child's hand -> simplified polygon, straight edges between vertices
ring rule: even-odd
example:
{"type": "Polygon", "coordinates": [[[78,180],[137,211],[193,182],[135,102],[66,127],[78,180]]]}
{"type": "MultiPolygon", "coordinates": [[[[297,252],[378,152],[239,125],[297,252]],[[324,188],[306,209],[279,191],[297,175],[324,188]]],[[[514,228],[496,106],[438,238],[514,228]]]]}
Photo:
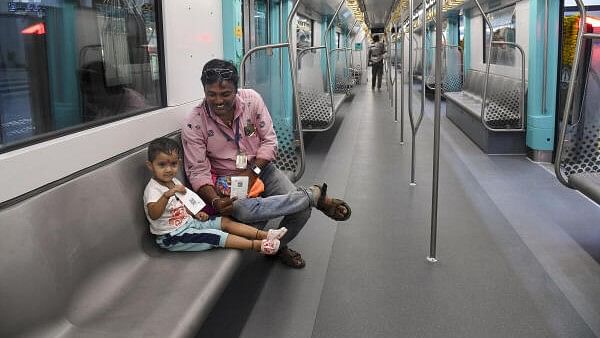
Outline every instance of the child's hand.
{"type": "Polygon", "coordinates": [[[167,198],[169,198],[173,196],[178,192],[184,194],[186,193],[186,189],[185,186],[181,185],[175,185],[175,186],[164,193],[167,198]]]}
{"type": "Polygon", "coordinates": [[[171,189],[175,191],[173,192],[178,192],[184,194],[186,193],[186,187],[183,185],[176,185],[171,189]]]}
{"type": "Polygon", "coordinates": [[[201,211],[196,214],[196,218],[202,221],[207,221],[209,219],[209,215],[206,213],[202,211],[201,211]]]}

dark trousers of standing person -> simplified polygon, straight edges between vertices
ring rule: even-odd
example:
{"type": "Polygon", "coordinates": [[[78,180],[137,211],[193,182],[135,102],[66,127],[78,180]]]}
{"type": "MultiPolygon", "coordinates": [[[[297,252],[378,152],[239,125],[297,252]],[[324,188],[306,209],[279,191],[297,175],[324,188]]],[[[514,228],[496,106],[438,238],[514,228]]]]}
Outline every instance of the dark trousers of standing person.
{"type": "Polygon", "coordinates": [[[377,81],[377,88],[379,89],[381,88],[383,72],[383,60],[372,64],[372,89],[376,88],[375,87],[376,79],[377,81]]]}

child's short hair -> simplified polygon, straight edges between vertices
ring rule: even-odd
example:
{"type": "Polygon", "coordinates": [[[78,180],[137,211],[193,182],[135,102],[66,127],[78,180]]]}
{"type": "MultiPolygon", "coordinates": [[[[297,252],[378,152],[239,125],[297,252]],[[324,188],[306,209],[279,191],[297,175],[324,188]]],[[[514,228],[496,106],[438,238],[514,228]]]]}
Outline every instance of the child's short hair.
{"type": "Polygon", "coordinates": [[[159,153],[171,154],[174,152],[181,155],[181,150],[180,146],[178,142],[172,139],[165,137],[161,137],[156,139],[155,139],[150,142],[148,148],[148,161],[152,162],[156,158],[159,153]]]}

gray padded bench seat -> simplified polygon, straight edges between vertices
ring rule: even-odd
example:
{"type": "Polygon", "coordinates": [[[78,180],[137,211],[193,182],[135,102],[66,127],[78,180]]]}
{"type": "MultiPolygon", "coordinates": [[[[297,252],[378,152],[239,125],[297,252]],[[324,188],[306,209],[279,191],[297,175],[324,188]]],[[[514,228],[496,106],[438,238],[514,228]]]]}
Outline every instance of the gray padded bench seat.
{"type": "MultiPolygon", "coordinates": [[[[507,132],[490,131],[484,127],[481,121],[481,105],[486,73],[474,70],[468,70],[464,78],[462,91],[454,92],[443,92],[446,99],[446,116],[478,145],[483,151],[489,154],[522,154],[526,153],[525,131],[507,132]]],[[[516,79],[490,73],[488,84],[486,113],[485,120],[490,127],[500,129],[516,129],[521,127],[519,109],[521,81],[516,79]]]]}
{"type": "Polygon", "coordinates": [[[576,174],[571,174],[568,179],[570,184],[575,188],[594,201],[598,204],[600,204],[600,173],[578,173],[576,174]]]}
{"type": "Polygon", "coordinates": [[[145,167],[146,147],[132,151],[117,159],[109,160],[82,174],[77,174],[44,191],[0,209],[0,260],[1,278],[0,337],[193,337],[239,265],[241,258],[241,251],[219,249],[198,253],[172,253],[158,248],[149,232],[141,197],[150,175],[145,167]]]}

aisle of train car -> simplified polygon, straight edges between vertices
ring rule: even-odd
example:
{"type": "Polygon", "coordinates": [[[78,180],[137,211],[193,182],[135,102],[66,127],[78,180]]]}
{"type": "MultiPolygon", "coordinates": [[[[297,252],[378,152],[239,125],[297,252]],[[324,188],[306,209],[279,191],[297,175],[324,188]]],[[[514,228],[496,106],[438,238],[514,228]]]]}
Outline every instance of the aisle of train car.
{"type": "MultiPolygon", "coordinates": [[[[410,127],[406,116],[405,143],[400,145],[400,124],[395,122],[386,91],[373,91],[364,85],[355,89],[355,95],[343,108],[332,131],[306,135],[307,169],[300,184],[328,182],[332,194],[344,197],[353,208],[352,218],[347,223],[335,223],[317,211],[292,246],[303,254],[308,267],[297,271],[255,256],[245,258],[246,269],[242,269],[203,327],[199,336],[286,337],[411,337],[434,336],[463,337],[590,337],[600,334],[600,304],[594,300],[600,298],[600,237],[597,230],[600,208],[578,193],[562,187],[549,170],[521,156],[486,156],[447,119],[442,118],[438,264],[427,263],[430,224],[433,103],[428,102],[424,121],[417,138],[417,187],[410,187],[410,127]]],[[[415,112],[420,98],[415,96],[415,112]]]]}

